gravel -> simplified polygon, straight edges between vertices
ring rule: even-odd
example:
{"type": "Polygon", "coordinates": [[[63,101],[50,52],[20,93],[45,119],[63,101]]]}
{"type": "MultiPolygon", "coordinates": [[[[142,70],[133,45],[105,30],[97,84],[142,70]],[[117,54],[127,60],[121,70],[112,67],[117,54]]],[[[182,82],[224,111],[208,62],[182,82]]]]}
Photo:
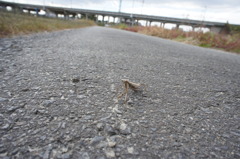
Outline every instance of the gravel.
{"type": "Polygon", "coordinates": [[[150,158],[177,159],[184,158],[212,158],[225,159],[240,158],[240,108],[240,56],[221,51],[196,47],[167,40],[109,28],[99,27],[90,27],[81,29],[42,33],[16,37],[0,39],[0,150],[0,158],[79,158],[83,159],[102,158],[137,158],[141,159],[150,158]],[[133,82],[147,84],[147,90],[136,92],[129,91],[128,102],[124,105],[124,98],[117,100],[116,96],[120,93],[121,79],[127,79],[133,82]]]}

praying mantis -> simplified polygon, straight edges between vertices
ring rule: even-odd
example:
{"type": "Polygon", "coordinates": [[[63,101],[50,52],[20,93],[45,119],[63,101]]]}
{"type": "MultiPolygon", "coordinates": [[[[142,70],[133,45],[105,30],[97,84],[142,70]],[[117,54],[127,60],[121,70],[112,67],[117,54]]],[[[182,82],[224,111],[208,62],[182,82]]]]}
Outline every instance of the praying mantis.
{"type": "Polygon", "coordinates": [[[133,91],[137,91],[141,90],[141,86],[144,86],[144,90],[146,86],[147,85],[138,83],[131,82],[127,79],[123,79],[120,81],[122,81],[124,85],[123,88],[124,86],[124,90],[117,98],[119,99],[125,95],[125,99],[124,103],[128,102],[127,101],[128,92],[129,88],[133,90],[133,91]]]}

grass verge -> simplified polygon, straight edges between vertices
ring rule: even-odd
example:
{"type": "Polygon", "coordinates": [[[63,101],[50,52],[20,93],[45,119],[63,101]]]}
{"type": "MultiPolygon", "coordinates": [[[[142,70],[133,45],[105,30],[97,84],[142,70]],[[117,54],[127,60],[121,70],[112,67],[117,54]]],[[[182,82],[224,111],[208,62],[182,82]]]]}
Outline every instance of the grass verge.
{"type": "Polygon", "coordinates": [[[203,47],[220,49],[223,50],[240,54],[240,33],[236,32],[231,34],[216,34],[209,32],[204,33],[202,32],[185,32],[181,30],[174,29],[172,30],[166,29],[159,27],[153,27],[155,26],[150,27],[134,26],[133,27],[123,26],[123,24],[119,25],[113,27],[117,28],[140,33],[148,35],[155,36],[163,38],[170,39],[181,42],[199,46],[203,47]]]}
{"type": "Polygon", "coordinates": [[[87,20],[81,20],[77,19],[73,20],[68,20],[53,18],[40,17],[36,17],[32,15],[28,15],[23,13],[21,14],[15,14],[11,12],[0,11],[0,37],[9,37],[13,36],[18,35],[33,33],[45,31],[52,31],[65,29],[74,28],[78,28],[96,25],[93,21],[87,20]]]}

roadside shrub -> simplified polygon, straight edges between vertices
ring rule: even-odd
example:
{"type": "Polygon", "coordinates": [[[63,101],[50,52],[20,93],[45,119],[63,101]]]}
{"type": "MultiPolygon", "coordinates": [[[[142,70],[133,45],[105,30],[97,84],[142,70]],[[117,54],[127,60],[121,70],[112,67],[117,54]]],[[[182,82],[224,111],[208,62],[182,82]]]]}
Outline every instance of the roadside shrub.
{"type": "Polygon", "coordinates": [[[208,47],[221,49],[238,53],[240,53],[240,34],[232,34],[227,35],[225,34],[215,34],[211,32],[205,32],[207,33],[190,31],[191,32],[185,32],[181,30],[176,29],[168,30],[170,29],[165,29],[161,27],[154,26],[152,27],[135,26],[133,27],[127,27],[123,29],[126,30],[134,32],[138,32],[140,33],[163,38],[176,40],[177,41],[184,42],[190,44],[197,45],[203,47],[208,47]]]}

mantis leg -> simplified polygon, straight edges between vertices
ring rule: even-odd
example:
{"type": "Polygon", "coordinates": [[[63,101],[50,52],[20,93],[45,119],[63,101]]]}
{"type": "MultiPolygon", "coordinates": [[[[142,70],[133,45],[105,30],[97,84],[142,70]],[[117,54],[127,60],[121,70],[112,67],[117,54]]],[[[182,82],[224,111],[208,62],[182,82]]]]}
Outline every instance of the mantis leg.
{"type": "Polygon", "coordinates": [[[127,100],[128,88],[129,90],[129,84],[127,82],[125,85],[125,104],[127,100]]]}
{"type": "Polygon", "coordinates": [[[125,88],[123,92],[118,96],[118,99],[125,95],[127,93],[126,88],[126,84],[124,85],[125,87],[123,88],[125,88]]]}

